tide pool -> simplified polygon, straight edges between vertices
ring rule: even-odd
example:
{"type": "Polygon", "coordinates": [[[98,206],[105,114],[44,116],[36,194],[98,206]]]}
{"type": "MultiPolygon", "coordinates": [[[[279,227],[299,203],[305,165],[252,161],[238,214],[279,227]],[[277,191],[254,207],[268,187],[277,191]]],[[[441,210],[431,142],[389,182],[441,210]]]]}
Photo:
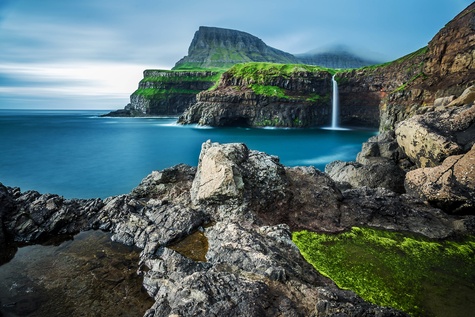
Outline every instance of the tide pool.
{"type": "Polygon", "coordinates": [[[312,165],[323,171],[326,164],[334,160],[353,161],[360,150],[362,143],[378,132],[374,130],[352,130],[300,129],[240,128],[214,128],[192,125],[184,126],[175,124],[177,118],[114,118],[98,117],[109,111],[0,110],[0,182],[8,186],[18,186],[23,191],[33,189],[43,193],[54,193],[69,198],[104,198],[109,196],[128,193],[147,175],[154,170],[160,170],[181,163],[196,166],[202,143],[209,139],[218,143],[243,142],[251,149],[278,156],[283,164],[289,166],[312,165]]]}

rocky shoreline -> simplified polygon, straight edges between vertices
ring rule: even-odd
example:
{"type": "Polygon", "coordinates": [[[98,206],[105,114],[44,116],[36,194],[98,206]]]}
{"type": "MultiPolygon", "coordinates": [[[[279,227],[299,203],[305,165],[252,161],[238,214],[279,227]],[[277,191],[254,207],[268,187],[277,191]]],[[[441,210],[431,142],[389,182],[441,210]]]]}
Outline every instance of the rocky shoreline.
{"type": "MultiPolygon", "coordinates": [[[[54,195],[0,186],[0,237],[2,262],[8,261],[15,253],[5,247],[15,242],[36,243],[57,235],[75,234],[80,231],[98,229],[113,233],[112,240],[141,248],[138,273],[144,276],[143,285],[155,303],[144,316],[333,316],[343,312],[347,316],[405,316],[402,312],[369,304],[350,291],[340,290],[331,280],[322,276],[303,259],[291,238],[291,231],[303,229],[319,232],[337,233],[355,226],[361,226],[416,233],[436,239],[475,234],[474,197],[475,189],[474,138],[475,114],[473,100],[464,99],[456,109],[450,105],[436,108],[413,120],[426,123],[426,128],[436,135],[436,130],[430,130],[429,118],[463,112],[463,124],[455,125],[451,120],[452,136],[470,135],[468,143],[460,145],[462,150],[451,153],[437,167],[420,167],[436,149],[413,156],[414,149],[404,142],[405,122],[401,123],[395,133],[385,133],[371,139],[364,144],[357,163],[330,163],[326,174],[312,167],[287,167],[282,165],[277,157],[249,149],[242,143],[222,144],[207,142],[203,144],[197,167],[179,165],[150,173],[131,193],[104,199],[70,200],[54,195]],[[204,237],[202,243],[192,242],[185,248],[173,248],[183,239],[197,233],[204,237]],[[450,177],[429,176],[440,169],[453,171],[450,177]],[[204,254],[205,261],[191,258],[195,248],[204,254]],[[391,173],[391,169],[399,169],[401,174],[391,173]],[[458,166],[445,168],[452,161],[458,166]],[[428,185],[419,185],[423,178],[428,185]],[[436,177],[438,182],[432,182],[430,177],[436,177]]],[[[413,136],[411,144],[416,145],[422,141],[413,136]]],[[[440,143],[441,150],[447,148],[446,143],[440,143]]]]}
{"type": "MultiPolygon", "coordinates": [[[[219,144],[208,141],[203,144],[197,167],[179,165],[151,173],[129,194],[100,199],[71,199],[0,185],[0,263],[6,263],[13,257],[19,243],[39,243],[59,235],[71,235],[88,230],[111,231],[113,240],[141,249],[138,273],[144,276],[143,285],[155,303],[143,316],[406,316],[405,313],[367,303],[351,291],[339,289],[334,282],[318,273],[301,255],[291,238],[292,231],[304,229],[316,232],[337,233],[357,226],[415,233],[434,239],[443,239],[475,234],[475,112],[473,36],[475,4],[472,4],[436,35],[424,52],[389,68],[347,72],[340,83],[343,103],[354,95],[371,102],[370,109],[342,109],[351,120],[369,119],[379,122],[381,134],[365,142],[355,162],[332,162],[322,172],[312,167],[289,167],[282,165],[277,157],[252,150],[242,143],[219,144]],[[381,115],[379,119],[374,116],[379,110],[381,115]],[[401,79],[393,74],[405,74],[401,79]]],[[[206,124],[226,125],[248,123],[251,117],[263,123],[276,117],[283,126],[309,126],[326,113],[326,100],[309,121],[305,104],[293,104],[286,116],[278,117],[283,113],[279,99],[258,98],[247,90],[233,89],[250,82],[236,83],[236,78],[223,76],[217,91],[201,93],[193,109],[205,112],[206,124]],[[272,108],[268,119],[247,106],[258,103],[272,108]],[[232,111],[222,103],[240,106],[232,111]]],[[[147,113],[150,100],[147,89],[167,84],[166,76],[152,74],[143,81],[140,93],[142,114],[147,113]]],[[[192,86],[199,76],[185,75],[187,95],[195,98],[196,92],[192,86]]],[[[328,86],[330,75],[315,74],[322,86],[328,86]]],[[[200,116],[185,112],[184,119],[200,120],[200,116]]],[[[276,85],[286,86],[299,76],[289,81],[278,78],[276,85]]],[[[168,103],[159,98],[156,109],[168,103]]],[[[326,88],[317,95],[325,96],[326,88]]],[[[212,80],[203,84],[211,86],[212,80]]]]}

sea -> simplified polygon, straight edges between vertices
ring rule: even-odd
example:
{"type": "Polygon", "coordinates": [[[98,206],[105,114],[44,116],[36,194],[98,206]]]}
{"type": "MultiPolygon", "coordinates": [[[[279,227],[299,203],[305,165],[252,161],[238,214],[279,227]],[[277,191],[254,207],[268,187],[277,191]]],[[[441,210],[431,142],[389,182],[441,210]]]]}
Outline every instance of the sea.
{"type": "Polygon", "coordinates": [[[194,125],[178,125],[176,117],[119,118],[113,117],[100,117],[109,111],[93,110],[82,111],[72,110],[0,110],[0,182],[7,186],[20,187],[22,191],[35,190],[41,193],[53,193],[69,198],[101,198],[128,193],[139,184],[141,180],[154,170],[161,170],[182,163],[197,166],[201,145],[208,140],[221,143],[240,142],[244,143],[251,149],[260,151],[279,157],[282,164],[289,166],[313,166],[323,171],[326,164],[335,160],[354,161],[363,141],[377,134],[377,130],[356,128],[332,130],[321,128],[298,129],[233,127],[229,128],[216,128],[194,125]]]}

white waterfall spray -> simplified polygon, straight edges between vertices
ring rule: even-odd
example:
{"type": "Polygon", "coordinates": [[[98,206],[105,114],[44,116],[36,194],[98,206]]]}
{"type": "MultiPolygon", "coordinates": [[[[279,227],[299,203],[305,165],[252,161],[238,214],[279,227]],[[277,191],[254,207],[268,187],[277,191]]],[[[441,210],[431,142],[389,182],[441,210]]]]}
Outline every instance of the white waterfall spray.
{"type": "Polygon", "coordinates": [[[337,81],[335,79],[335,75],[333,75],[332,80],[333,95],[332,102],[332,119],[331,128],[335,129],[339,127],[339,102],[338,85],[337,81]]]}

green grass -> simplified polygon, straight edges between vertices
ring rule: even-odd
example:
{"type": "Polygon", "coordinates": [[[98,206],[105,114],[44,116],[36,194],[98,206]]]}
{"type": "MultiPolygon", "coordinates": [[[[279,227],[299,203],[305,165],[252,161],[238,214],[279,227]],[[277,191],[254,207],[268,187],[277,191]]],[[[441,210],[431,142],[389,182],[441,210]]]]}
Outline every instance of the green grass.
{"type": "Polygon", "coordinates": [[[468,237],[462,241],[436,241],[412,235],[373,229],[353,228],[350,232],[335,235],[314,233],[306,231],[294,232],[293,239],[303,256],[322,274],[332,279],[340,288],[352,290],[369,302],[402,310],[414,316],[462,316],[470,314],[475,309],[474,304],[467,304],[475,299],[475,237],[468,237]]]}
{"type": "Polygon", "coordinates": [[[315,94],[309,94],[311,95],[307,96],[306,101],[311,102],[318,102],[322,101],[326,103],[330,103],[331,100],[330,93],[327,94],[323,96],[313,93],[315,94]]]}
{"type": "MultiPolygon", "coordinates": [[[[145,76],[141,81],[141,83],[150,82],[174,83],[191,82],[214,82],[218,80],[225,69],[197,69],[193,70],[188,70],[186,71],[182,70],[178,71],[170,70],[156,70],[162,73],[166,73],[172,76],[145,76]],[[213,74],[208,76],[203,76],[198,73],[203,72],[207,71],[213,72],[213,74]],[[193,73],[197,73],[194,76],[193,73]]],[[[147,70],[149,73],[154,70],[147,70]]]]}
{"type": "Polygon", "coordinates": [[[189,82],[213,82],[217,81],[220,77],[222,73],[217,73],[217,74],[209,76],[175,76],[171,77],[163,76],[154,76],[144,77],[141,81],[141,83],[150,82],[176,83],[189,82]]]}
{"type": "Polygon", "coordinates": [[[249,62],[251,63],[236,64],[228,70],[228,73],[235,77],[242,78],[258,84],[265,85],[269,83],[269,78],[278,77],[287,78],[298,72],[328,72],[332,74],[336,73],[335,69],[326,68],[318,66],[314,66],[301,64],[282,64],[258,62],[249,62]]]}
{"type": "Polygon", "coordinates": [[[135,95],[140,95],[148,99],[156,98],[165,97],[171,94],[191,94],[195,95],[199,93],[201,90],[195,90],[177,89],[175,88],[167,89],[145,88],[139,88],[132,94],[135,95]]]}
{"type": "Polygon", "coordinates": [[[309,102],[316,102],[324,100],[326,98],[315,94],[299,97],[297,96],[290,96],[286,90],[277,86],[271,84],[275,78],[289,78],[300,72],[310,73],[321,72],[327,72],[331,74],[336,73],[335,69],[326,68],[318,66],[314,66],[301,64],[284,64],[261,62],[250,62],[235,65],[226,72],[228,74],[236,78],[240,78],[249,83],[248,88],[252,89],[256,95],[259,95],[273,97],[290,100],[301,100],[309,102]]]}
{"type": "MultiPolygon", "coordinates": [[[[408,54],[404,56],[393,61],[388,62],[380,64],[372,65],[362,67],[358,69],[365,70],[374,70],[379,68],[393,65],[402,63],[424,54],[428,51],[428,47],[426,46],[414,52],[408,54]]],[[[354,69],[347,69],[349,70],[344,70],[346,71],[350,71],[354,69]]]]}
{"type": "Polygon", "coordinates": [[[253,90],[256,95],[263,95],[271,97],[276,97],[284,99],[289,99],[289,98],[286,94],[285,89],[275,86],[269,86],[256,84],[252,84],[248,87],[253,90]]]}

